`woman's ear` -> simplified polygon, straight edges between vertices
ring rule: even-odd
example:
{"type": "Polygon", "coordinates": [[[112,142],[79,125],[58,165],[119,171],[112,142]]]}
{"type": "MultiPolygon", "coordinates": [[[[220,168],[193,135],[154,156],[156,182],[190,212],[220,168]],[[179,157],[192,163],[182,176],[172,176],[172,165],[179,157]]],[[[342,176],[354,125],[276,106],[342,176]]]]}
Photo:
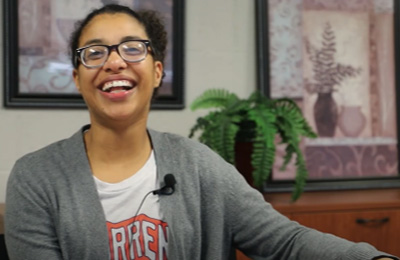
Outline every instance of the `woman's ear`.
{"type": "Polygon", "coordinates": [[[73,69],[73,70],[72,74],[75,85],[75,86],[79,92],[81,92],[79,82],[79,74],[77,70],[78,69],[73,69]]]}
{"type": "Polygon", "coordinates": [[[162,62],[158,61],[155,61],[154,64],[154,74],[155,88],[158,88],[160,86],[163,75],[164,70],[162,62]]]}

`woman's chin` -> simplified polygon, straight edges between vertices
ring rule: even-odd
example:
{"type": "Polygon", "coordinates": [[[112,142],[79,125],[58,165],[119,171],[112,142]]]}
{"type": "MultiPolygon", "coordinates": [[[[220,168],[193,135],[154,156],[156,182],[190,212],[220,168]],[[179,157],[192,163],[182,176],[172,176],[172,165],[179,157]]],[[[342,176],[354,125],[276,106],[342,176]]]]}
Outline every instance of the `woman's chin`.
{"type": "Polygon", "coordinates": [[[107,112],[105,116],[111,124],[115,124],[115,123],[128,125],[133,124],[136,122],[141,121],[146,118],[147,113],[138,113],[139,111],[134,110],[130,109],[126,109],[120,108],[122,109],[115,109],[108,111],[107,112]]]}

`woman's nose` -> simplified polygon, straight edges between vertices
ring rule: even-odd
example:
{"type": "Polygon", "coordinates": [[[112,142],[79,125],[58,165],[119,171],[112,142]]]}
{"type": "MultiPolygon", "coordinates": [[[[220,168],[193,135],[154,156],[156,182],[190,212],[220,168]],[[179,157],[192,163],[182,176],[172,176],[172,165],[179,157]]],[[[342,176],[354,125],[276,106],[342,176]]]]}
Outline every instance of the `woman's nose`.
{"type": "Polygon", "coordinates": [[[118,71],[127,67],[127,64],[118,53],[117,51],[113,50],[112,50],[107,59],[104,65],[103,64],[103,69],[108,70],[114,71],[118,71]]]}

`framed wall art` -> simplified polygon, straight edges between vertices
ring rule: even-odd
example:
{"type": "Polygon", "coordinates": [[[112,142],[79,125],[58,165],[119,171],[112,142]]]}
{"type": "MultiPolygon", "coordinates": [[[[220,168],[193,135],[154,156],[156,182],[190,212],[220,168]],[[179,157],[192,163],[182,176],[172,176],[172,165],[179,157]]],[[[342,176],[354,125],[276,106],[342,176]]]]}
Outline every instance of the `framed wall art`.
{"type": "MultiPolygon", "coordinates": [[[[399,163],[399,117],[400,105],[398,94],[400,89],[399,48],[395,47],[400,45],[400,3],[394,0],[303,0],[299,1],[281,0],[256,0],[257,18],[257,40],[258,86],[263,93],[271,98],[286,97],[292,98],[300,105],[307,120],[318,135],[316,139],[304,139],[302,146],[309,173],[306,189],[332,189],[386,187],[400,187],[399,163]]],[[[289,167],[283,172],[279,171],[280,158],[278,150],[277,165],[272,172],[270,181],[266,185],[266,189],[285,190],[292,185],[294,177],[294,167],[289,167]]]]}
{"type": "Polygon", "coordinates": [[[152,105],[152,109],[180,109],[184,107],[183,96],[184,88],[183,84],[184,10],[184,0],[72,0],[68,1],[46,0],[3,0],[4,20],[4,103],[5,107],[31,107],[54,108],[82,108],[87,107],[75,87],[72,78],[72,67],[68,51],[69,36],[73,29],[75,22],[81,19],[94,8],[98,8],[109,3],[117,3],[129,6],[134,9],[151,9],[159,11],[163,17],[169,35],[165,67],[166,76],[155,100],[152,105]]]}

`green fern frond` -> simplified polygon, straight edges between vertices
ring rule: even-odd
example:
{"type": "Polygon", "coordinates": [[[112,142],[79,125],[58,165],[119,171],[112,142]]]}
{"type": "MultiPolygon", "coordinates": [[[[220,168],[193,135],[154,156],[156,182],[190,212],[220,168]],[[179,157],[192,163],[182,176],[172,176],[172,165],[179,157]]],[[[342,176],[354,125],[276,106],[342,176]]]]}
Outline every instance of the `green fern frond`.
{"type": "Polygon", "coordinates": [[[206,115],[207,116],[197,118],[195,125],[190,129],[189,137],[191,138],[194,137],[195,133],[199,131],[203,133],[208,131],[213,128],[213,125],[217,124],[217,121],[220,116],[221,111],[213,111],[206,115]]]}
{"type": "Polygon", "coordinates": [[[306,163],[302,154],[299,149],[296,153],[297,156],[296,161],[296,172],[295,183],[295,187],[292,193],[292,201],[296,201],[300,196],[303,192],[304,188],[308,175],[308,171],[306,167],[306,163]]]}
{"type": "Polygon", "coordinates": [[[275,145],[271,146],[266,143],[263,137],[258,137],[253,144],[253,150],[251,158],[251,162],[253,169],[252,173],[253,177],[254,186],[261,187],[263,183],[267,180],[272,170],[272,167],[274,163],[275,157],[275,145]]]}
{"type": "Polygon", "coordinates": [[[276,134],[276,130],[275,123],[276,118],[273,112],[265,106],[261,105],[258,105],[248,112],[249,119],[253,120],[256,124],[256,131],[257,133],[256,140],[254,140],[252,156],[251,163],[253,167],[253,179],[255,187],[261,187],[263,183],[267,180],[271,172],[272,168],[275,158],[275,146],[274,142],[276,134]]]}
{"type": "Polygon", "coordinates": [[[288,144],[285,149],[285,155],[283,157],[284,160],[280,168],[281,171],[284,171],[289,163],[291,162],[292,158],[296,151],[294,148],[294,146],[290,144],[288,144]]]}
{"type": "Polygon", "coordinates": [[[271,99],[265,96],[258,91],[254,92],[253,92],[248,99],[249,102],[253,104],[254,107],[256,107],[260,105],[265,106],[270,108],[274,106],[274,100],[271,99]]]}
{"type": "Polygon", "coordinates": [[[202,119],[208,123],[201,122],[201,127],[199,128],[202,132],[199,138],[200,142],[204,143],[220,155],[227,161],[234,164],[234,156],[235,138],[239,128],[237,124],[241,117],[235,116],[227,116],[226,113],[218,112],[212,112],[202,119]]]}
{"type": "Polygon", "coordinates": [[[226,90],[220,89],[210,89],[205,91],[202,95],[196,98],[193,102],[190,107],[192,111],[199,109],[218,108],[225,108],[230,104],[234,103],[239,100],[237,96],[237,95],[234,94],[226,90]]]}
{"type": "Polygon", "coordinates": [[[207,121],[202,118],[198,118],[196,121],[195,125],[190,129],[189,138],[193,138],[194,137],[196,132],[200,131],[205,129],[208,124],[208,121],[207,121]]]}
{"type": "Polygon", "coordinates": [[[280,132],[283,142],[287,142],[290,140],[292,140],[293,145],[297,146],[302,136],[312,138],[318,137],[311,127],[305,119],[300,108],[298,106],[293,100],[287,99],[281,99],[276,101],[276,110],[278,129],[282,130],[280,132]]]}
{"type": "Polygon", "coordinates": [[[235,118],[225,117],[220,118],[219,122],[210,134],[211,134],[211,142],[207,143],[210,147],[210,148],[214,150],[224,158],[227,162],[234,164],[235,160],[234,161],[235,154],[234,152],[236,135],[239,129],[238,124],[237,126],[235,118]]]}
{"type": "Polygon", "coordinates": [[[248,113],[248,117],[255,122],[257,127],[256,130],[257,131],[259,136],[262,136],[267,143],[268,146],[273,146],[274,144],[275,137],[276,133],[277,133],[275,124],[276,120],[276,117],[274,113],[269,109],[260,105],[260,106],[255,107],[251,110],[248,113]]]}

